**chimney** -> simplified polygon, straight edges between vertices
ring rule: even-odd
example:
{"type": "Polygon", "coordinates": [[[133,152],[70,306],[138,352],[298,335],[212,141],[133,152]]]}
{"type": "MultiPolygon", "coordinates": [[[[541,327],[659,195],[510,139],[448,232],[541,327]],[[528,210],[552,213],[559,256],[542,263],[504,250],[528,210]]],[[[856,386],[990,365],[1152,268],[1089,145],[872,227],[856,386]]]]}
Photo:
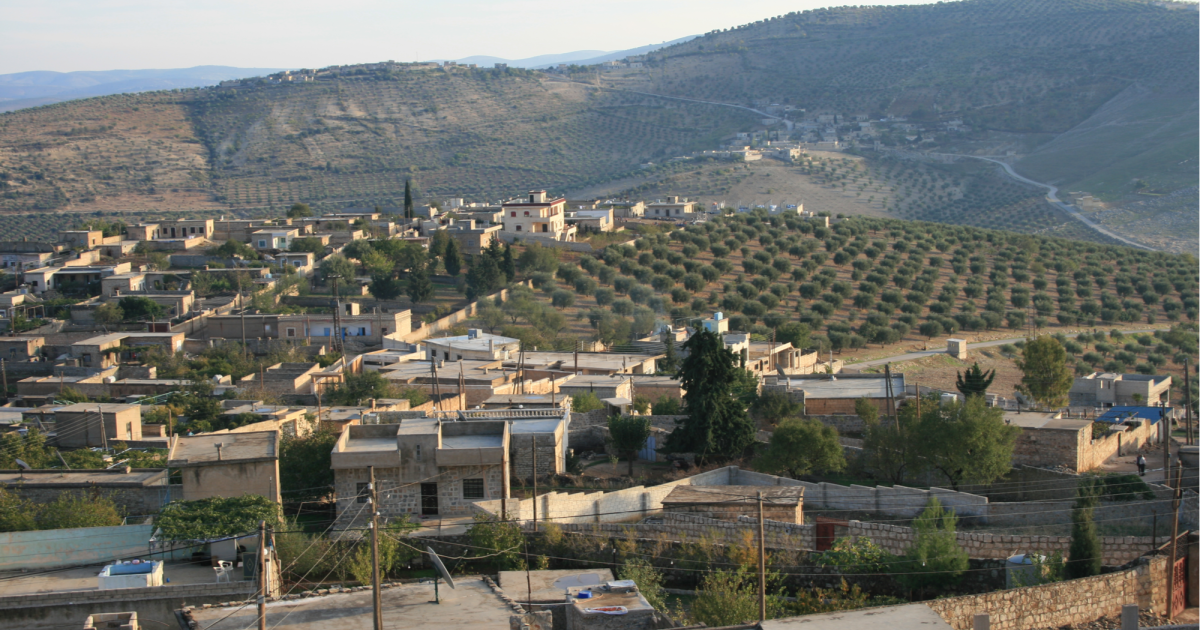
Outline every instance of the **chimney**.
{"type": "Polygon", "coordinates": [[[218,461],[222,461],[222,449],[224,445],[223,443],[216,443],[215,446],[217,450],[217,453],[218,461]]]}

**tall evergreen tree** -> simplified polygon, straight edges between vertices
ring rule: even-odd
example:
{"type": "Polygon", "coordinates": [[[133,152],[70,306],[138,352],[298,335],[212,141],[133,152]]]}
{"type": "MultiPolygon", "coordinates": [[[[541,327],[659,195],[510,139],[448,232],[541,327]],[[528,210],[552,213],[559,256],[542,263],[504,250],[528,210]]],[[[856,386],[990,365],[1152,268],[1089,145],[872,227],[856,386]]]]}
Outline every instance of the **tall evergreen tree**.
{"type": "Polygon", "coordinates": [[[429,264],[426,260],[415,264],[408,276],[408,282],[407,293],[411,301],[415,304],[422,303],[429,300],[432,296],[434,291],[429,275],[429,264]]]}
{"type": "Polygon", "coordinates": [[[453,276],[458,276],[461,271],[462,263],[462,258],[457,243],[456,239],[450,239],[445,248],[443,255],[443,265],[448,275],[453,276]]]}
{"type": "Polygon", "coordinates": [[[490,293],[499,287],[502,274],[495,260],[486,251],[477,256],[473,257],[467,276],[467,296],[471,301],[490,293]]]}
{"type": "Polygon", "coordinates": [[[404,218],[410,220],[414,217],[413,212],[414,208],[411,187],[411,181],[407,178],[405,182],[404,199],[404,218]]]}
{"type": "Polygon", "coordinates": [[[1094,521],[1094,509],[1097,505],[1100,488],[1097,477],[1080,480],[1077,490],[1077,498],[1071,514],[1072,524],[1072,535],[1068,553],[1068,559],[1065,565],[1065,575],[1067,579],[1073,579],[1100,575],[1103,554],[1101,542],[1094,521]]]}
{"type": "Polygon", "coordinates": [[[1022,382],[1016,389],[1044,406],[1052,408],[1061,406],[1067,402],[1069,391],[1073,383],[1073,372],[1067,364],[1067,352],[1055,337],[1044,335],[1026,343],[1022,351],[1022,357],[1016,361],[1017,365],[1023,372],[1022,382]]]}
{"type": "Polygon", "coordinates": [[[503,256],[500,262],[500,267],[506,278],[506,282],[510,283],[514,280],[516,272],[516,267],[511,248],[511,244],[506,244],[503,251],[503,256]]]}
{"type": "Polygon", "coordinates": [[[692,452],[702,461],[710,459],[730,459],[742,456],[755,440],[755,430],[743,404],[734,395],[733,386],[737,378],[738,363],[736,354],[726,348],[721,337],[711,331],[699,330],[683,345],[689,354],[682,363],[679,373],[680,382],[686,393],[684,399],[687,416],[668,437],[664,450],[668,452],[692,452]]]}
{"type": "Polygon", "coordinates": [[[976,362],[974,365],[967,369],[965,375],[958,372],[956,387],[964,396],[980,395],[984,395],[994,379],[994,370],[983,372],[976,362]]]}
{"type": "Polygon", "coordinates": [[[674,376],[677,372],[679,368],[679,360],[675,345],[675,338],[673,332],[662,332],[665,341],[664,358],[658,362],[657,371],[663,374],[674,376]]]}

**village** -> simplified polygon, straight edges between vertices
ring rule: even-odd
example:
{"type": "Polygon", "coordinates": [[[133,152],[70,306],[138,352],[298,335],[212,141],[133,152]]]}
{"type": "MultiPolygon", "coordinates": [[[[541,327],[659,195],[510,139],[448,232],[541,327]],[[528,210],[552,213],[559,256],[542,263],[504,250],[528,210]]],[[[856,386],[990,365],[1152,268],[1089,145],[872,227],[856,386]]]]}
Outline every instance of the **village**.
{"type": "MultiPolygon", "coordinates": [[[[697,547],[714,563],[747,569],[745,589],[757,589],[769,556],[788,585],[828,590],[814,617],[783,616],[748,627],[788,628],[804,619],[832,629],[862,627],[872,606],[886,605],[894,627],[1042,628],[1120,614],[1159,614],[1195,604],[1197,455],[1189,406],[1169,373],[1077,371],[1061,404],[983,386],[935,389],[905,377],[903,362],[873,370],[797,333],[790,341],[702,299],[684,318],[660,310],[629,329],[595,311],[596,337],[569,344],[536,335],[575,301],[541,259],[594,254],[597,234],[637,253],[642,241],[737,213],[790,220],[823,231],[842,221],[797,205],[733,210],[673,197],[652,201],[570,200],[540,191],[492,204],[454,199],[402,208],[352,208],[318,217],[301,204],[272,219],[225,218],[84,227],[60,233],[58,243],[1,242],[0,264],[16,286],[0,295],[3,457],[14,464],[0,471],[0,508],[37,514],[45,523],[0,528],[0,626],[26,628],[171,626],[219,629],[334,618],[347,627],[368,627],[372,615],[411,615],[421,627],[681,628],[681,601],[700,611],[697,547]],[[737,371],[743,406],[756,421],[749,448],[787,458],[786,427],[823,427],[835,460],[886,464],[871,436],[932,409],[986,409],[1011,435],[1000,473],[980,482],[930,470],[903,472],[865,486],[866,472],[818,478],[822,466],[766,468],[762,460],[685,451],[672,436],[698,407],[684,374],[707,338],[737,371]],[[923,541],[922,519],[944,507],[956,516],[954,579],[910,585],[860,554],[902,559],[923,541]],[[1116,479],[1090,509],[1102,527],[1095,578],[1050,580],[1043,564],[1068,553],[1081,490],[1095,479],[1116,479]],[[83,518],[51,520],[53,509],[89,512],[104,504],[120,519],[99,527],[83,518]],[[364,547],[365,573],[305,555],[321,549],[353,565],[364,547]],[[1136,457],[1144,475],[1094,476],[1136,457]],[[951,598],[906,597],[950,585],[951,598]],[[510,543],[527,539],[536,553],[520,555],[510,543]],[[636,443],[621,442],[627,424],[636,426],[636,443]],[[532,323],[505,336],[505,321],[532,323]],[[1177,566],[1194,574],[1176,589],[1177,566]],[[379,535],[390,545],[381,570],[379,535]]],[[[960,334],[932,353],[967,361],[976,349],[960,334]]],[[[746,137],[741,159],[770,140],[746,137]]],[[[604,307],[596,287],[580,293],[604,307]]]]}

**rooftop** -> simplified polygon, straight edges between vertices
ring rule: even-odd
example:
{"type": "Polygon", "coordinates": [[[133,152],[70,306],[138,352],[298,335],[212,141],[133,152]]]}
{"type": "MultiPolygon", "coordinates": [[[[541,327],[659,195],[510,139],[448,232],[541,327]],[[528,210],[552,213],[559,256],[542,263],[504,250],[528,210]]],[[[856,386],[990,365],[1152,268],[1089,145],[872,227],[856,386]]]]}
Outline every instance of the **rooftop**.
{"type": "Polygon", "coordinates": [[[446,449],[462,449],[495,448],[503,446],[503,435],[499,434],[474,434],[468,435],[443,436],[441,440],[441,448],[446,449]]]}
{"type": "MultiPolygon", "coordinates": [[[[454,590],[443,584],[439,585],[440,605],[433,603],[435,586],[431,583],[396,585],[387,583],[381,591],[382,617],[393,625],[415,628],[437,628],[443,630],[508,630],[511,608],[477,576],[456,577],[454,590]]],[[[367,590],[266,603],[266,627],[284,630],[369,630],[373,627],[372,610],[372,592],[367,590]]],[[[189,612],[197,630],[243,630],[256,624],[257,614],[255,607],[248,606],[234,612],[227,608],[193,609],[189,612]]]]}
{"type": "Polygon", "coordinates": [[[842,611],[771,620],[760,623],[761,630],[856,630],[869,627],[886,626],[888,630],[951,630],[951,626],[925,604],[915,603],[906,605],[868,608],[850,611],[842,611]]]}
{"type": "Polygon", "coordinates": [[[170,467],[205,465],[220,462],[224,463],[245,462],[275,459],[278,455],[278,445],[279,435],[277,431],[215,434],[175,438],[168,458],[170,467]],[[222,445],[218,452],[217,443],[222,445]]]}
{"type": "Polygon", "coordinates": [[[118,413],[139,408],[139,405],[130,404],[108,403],[76,403],[66,406],[57,408],[55,413],[80,413],[101,411],[104,413],[118,413]]]}
{"type": "Polygon", "coordinates": [[[513,571],[499,571],[499,585],[510,597],[522,601],[564,601],[566,589],[570,587],[600,585],[615,579],[610,569],[570,569],[564,570],[513,571]]]}
{"type": "Polygon", "coordinates": [[[82,470],[0,470],[0,485],[9,486],[17,485],[46,487],[61,486],[65,487],[98,485],[103,486],[123,485],[136,486],[165,484],[166,472],[162,469],[133,469],[126,473],[124,467],[110,471],[98,469],[82,470]]]}
{"type": "MultiPolygon", "coordinates": [[[[833,378],[791,378],[787,381],[790,388],[804,390],[806,397],[821,398],[883,398],[887,396],[886,377],[881,375],[838,375],[833,378]]],[[[905,390],[903,375],[892,375],[892,391],[902,397],[905,390]]]]}
{"type": "Polygon", "coordinates": [[[1147,420],[1155,423],[1165,416],[1170,417],[1174,411],[1172,407],[1126,406],[1116,406],[1108,409],[1095,420],[1099,422],[1109,422],[1114,423],[1123,422],[1132,418],[1147,420]]]}
{"type": "Polygon", "coordinates": [[[449,347],[454,349],[484,351],[492,350],[495,346],[520,343],[518,339],[497,335],[477,332],[462,335],[425,339],[423,343],[449,347]]]}
{"type": "MultiPolygon", "coordinates": [[[[5,596],[29,595],[79,591],[98,591],[97,576],[107,563],[41,572],[5,571],[0,572],[0,578],[3,582],[5,596]]],[[[170,586],[200,584],[212,584],[214,576],[212,567],[188,562],[168,562],[164,567],[163,577],[170,578],[170,586]]]]}
{"type": "Polygon", "coordinates": [[[1092,420],[1075,418],[1061,418],[1059,412],[1025,412],[1005,411],[1004,418],[1006,423],[1026,429],[1043,429],[1078,430],[1091,424],[1092,420]]]}

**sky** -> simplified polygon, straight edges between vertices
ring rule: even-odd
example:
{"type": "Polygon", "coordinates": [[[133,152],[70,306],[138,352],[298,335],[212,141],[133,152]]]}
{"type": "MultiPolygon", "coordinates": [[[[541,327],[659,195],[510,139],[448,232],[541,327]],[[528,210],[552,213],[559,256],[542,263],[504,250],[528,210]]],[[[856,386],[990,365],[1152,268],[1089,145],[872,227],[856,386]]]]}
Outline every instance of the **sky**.
{"type": "MultiPolygon", "coordinates": [[[[740,0],[733,2],[682,0],[603,0],[597,3],[557,0],[209,0],[0,0],[0,72],[183,68],[204,65],[251,67],[308,68],[389,60],[412,61],[486,55],[512,59],[582,50],[614,51],[658,43],[800,10],[843,4],[837,0],[740,0]]],[[[919,3],[913,0],[885,0],[873,4],[919,3]]]]}

